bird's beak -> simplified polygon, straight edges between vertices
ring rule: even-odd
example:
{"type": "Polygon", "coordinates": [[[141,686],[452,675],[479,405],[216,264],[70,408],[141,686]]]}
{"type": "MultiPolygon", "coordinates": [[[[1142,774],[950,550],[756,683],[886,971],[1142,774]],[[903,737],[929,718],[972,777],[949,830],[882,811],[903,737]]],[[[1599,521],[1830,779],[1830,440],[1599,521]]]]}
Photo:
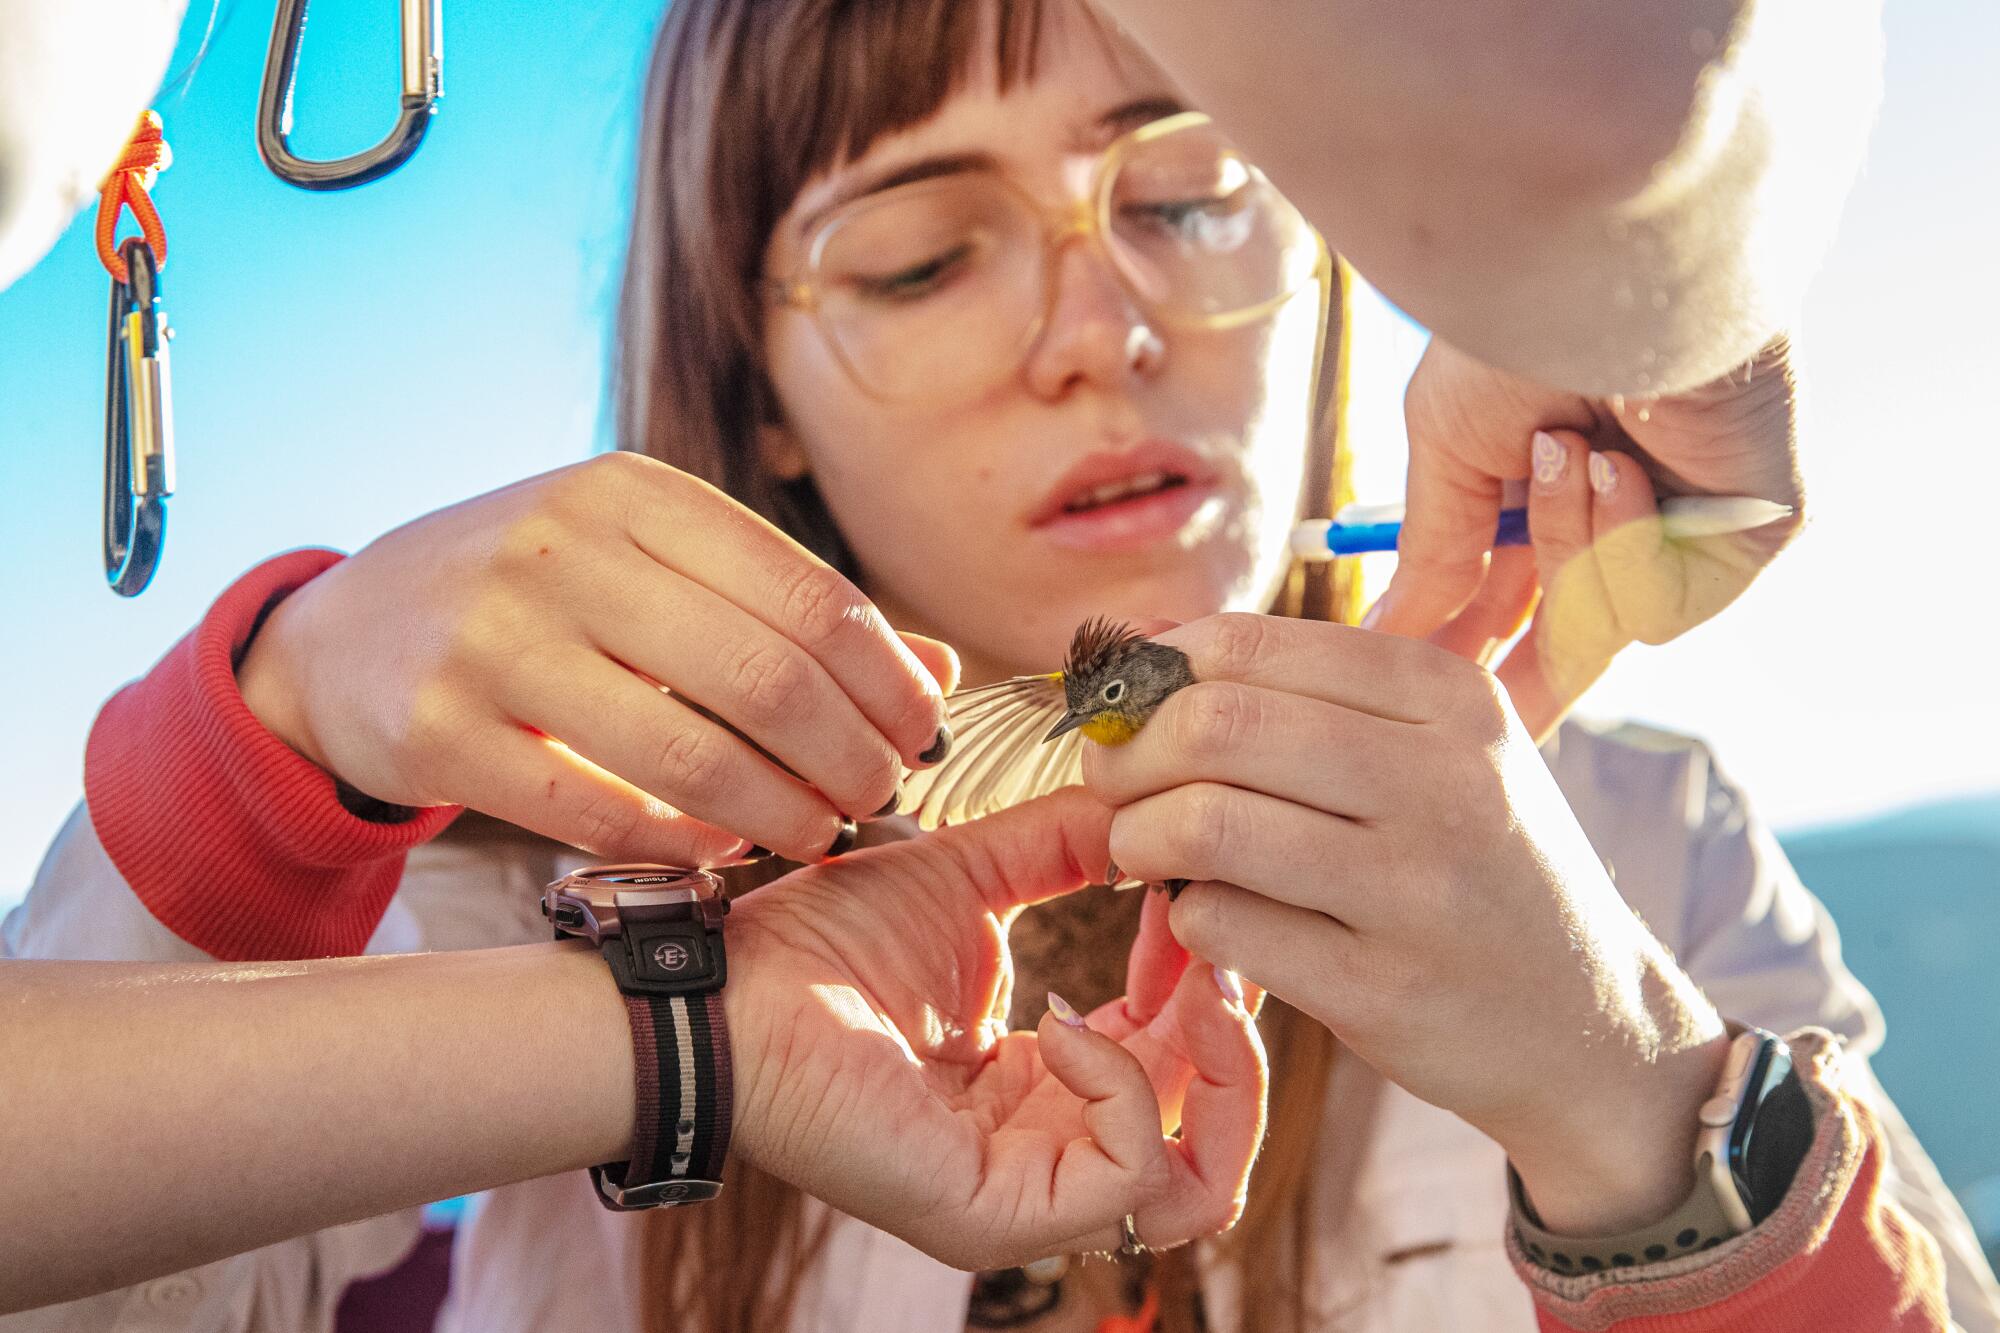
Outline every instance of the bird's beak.
{"type": "Polygon", "coordinates": [[[1089,715],[1068,711],[1047,733],[1042,739],[1043,743],[1051,741],[1077,728],[1089,720],[1089,715]]]}

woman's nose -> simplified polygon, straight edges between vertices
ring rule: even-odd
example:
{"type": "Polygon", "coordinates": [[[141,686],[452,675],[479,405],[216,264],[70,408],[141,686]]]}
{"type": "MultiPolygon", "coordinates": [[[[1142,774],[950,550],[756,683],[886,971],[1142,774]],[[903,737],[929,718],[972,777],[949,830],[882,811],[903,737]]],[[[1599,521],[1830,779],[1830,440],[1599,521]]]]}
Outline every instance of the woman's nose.
{"type": "Polygon", "coordinates": [[[1105,257],[1089,244],[1074,241],[1063,246],[1055,257],[1047,319],[1023,366],[1029,388],[1039,396],[1055,400],[1082,384],[1115,389],[1156,373],[1164,359],[1165,343],[1111,269],[1105,257]]]}

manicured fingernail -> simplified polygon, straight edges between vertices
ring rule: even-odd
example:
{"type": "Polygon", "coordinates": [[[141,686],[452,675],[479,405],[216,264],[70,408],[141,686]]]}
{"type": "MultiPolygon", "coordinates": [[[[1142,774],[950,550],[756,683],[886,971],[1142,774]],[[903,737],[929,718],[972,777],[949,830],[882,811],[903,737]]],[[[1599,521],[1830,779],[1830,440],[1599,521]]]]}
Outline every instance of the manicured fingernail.
{"type": "Polygon", "coordinates": [[[868,817],[872,820],[878,820],[889,816],[895,813],[901,799],[900,784],[898,789],[882,807],[868,817]]]}
{"type": "Polygon", "coordinates": [[[1212,969],[1215,982],[1223,996],[1232,1005],[1241,1008],[1244,1004],[1244,995],[1239,978],[1233,971],[1217,965],[1212,969]]]}
{"type": "Polygon", "coordinates": [[[920,762],[927,764],[935,764],[941,762],[950,750],[953,739],[949,725],[941,725],[931,746],[918,755],[920,762]]]}
{"type": "Polygon", "coordinates": [[[1588,468],[1590,483],[1593,489],[1600,497],[1609,498],[1616,492],[1618,484],[1618,469],[1604,454],[1593,452],[1590,456],[1588,468]]]}
{"type": "Polygon", "coordinates": [[[1075,1028],[1084,1028],[1086,1024],[1084,1018],[1062,997],[1051,990],[1047,996],[1050,1011],[1065,1025],[1075,1028]]]}
{"type": "Polygon", "coordinates": [[[858,826],[856,821],[850,818],[843,818],[836,836],[822,856],[822,860],[835,858],[851,850],[858,840],[858,826]]]}
{"type": "Polygon", "coordinates": [[[1115,860],[1108,860],[1102,883],[1113,885],[1120,883],[1125,878],[1115,860]]]}
{"type": "Polygon", "coordinates": [[[1561,483],[1567,473],[1568,451],[1546,431],[1535,431],[1532,440],[1532,463],[1534,479],[1537,485],[1546,490],[1555,488],[1561,483]]]}
{"type": "Polygon", "coordinates": [[[737,863],[744,864],[764,860],[774,855],[771,850],[761,845],[752,844],[735,858],[737,863]]]}
{"type": "Polygon", "coordinates": [[[1170,901],[1176,900],[1180,893],[1185,890],[1190,882],[1188,878],[1171,878],[1162,881],[1162,886],[1165,890],[1170,901]]]}

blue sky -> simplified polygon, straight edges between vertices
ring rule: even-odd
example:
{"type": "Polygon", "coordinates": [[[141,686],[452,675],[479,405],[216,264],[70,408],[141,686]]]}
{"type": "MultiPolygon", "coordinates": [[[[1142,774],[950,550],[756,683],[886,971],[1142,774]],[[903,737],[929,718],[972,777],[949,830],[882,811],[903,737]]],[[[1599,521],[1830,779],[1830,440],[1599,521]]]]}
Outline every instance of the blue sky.
{"type": "MultiPolygon", "coordinates": [[[[274,181],[256,160],[251,135],[269,6],[232,0],[210,53],[185,87],[157,99],[177,159],[156,192],[173,244],[164,286],[173,323],[179,481],[165,565],[151,590],[129,603],[103,589],[98,552],[105,279],[81,219],[52,254],[0,298],[0,656],[10,761],[0,773],[0,907],[15,897],[80,789],[82,741],[101,699],[154,661],[230,578],[270,552],[309,543],[351,549],[417,514],[580,457],[598,442],[605,337],[622,243],[636,96],[657,4],[482,5],[446,0],[444,102],[425,147],[402,173],[349,194],[309,195],[274,181]]],[[[1820,377],[1808,424],[1817,516],[1797,549],[1723,620],[1668,648],[1629,655],[1590,701],[1594,710],[1638,714],[1710,735],[1765,808],[1788,823],[1832,818],[1936,794],[2000,787],[2000,705],[1993,700],[1992,496],[2000,492],[2000,458],[1990,398],[2000,344],[1990,313],[2000,299],[1990,220],[1999,212],[2000,8],[1985,0],[1900,0],[1890,8],[1889,102],[1837,248],[1806,310],[1805,339],[1820,377]]],[[[333,156],[374,140],[393,114],[396,80],[394,5],[326,0],[314,7],[296,111],[301,150],[333,156]]],[[[1422,336],[1377,306],[1356,361],[1369,498],[1392,498],[1401,486],[1399,390],[1422,336]]],[[[191,14],[174,68],[184,66],[206,15],[191,14]]]]}

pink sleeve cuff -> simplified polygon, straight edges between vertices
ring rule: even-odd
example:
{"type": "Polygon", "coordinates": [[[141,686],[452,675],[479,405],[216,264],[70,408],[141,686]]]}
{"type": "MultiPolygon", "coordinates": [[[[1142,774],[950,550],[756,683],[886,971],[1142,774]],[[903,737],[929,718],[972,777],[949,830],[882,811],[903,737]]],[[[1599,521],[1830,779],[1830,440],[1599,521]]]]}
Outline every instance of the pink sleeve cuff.
{"type": "Polygon", "coordinates": [[[252,569],[221,595],[200,623],[148,673],[109,699],[92,726],[85,757],[85,792],[93,826],[114,865],[153,915],[176,935],[221,960],[290,959],[361,953],[393,896],[407,852],[443,830],[460,808],[423,809],[396,823],[360,818],[341,803],[332,777],[276,739],[251,713],[236,684],[235,665],[264,617],[279,600],[343,558],[332,551],[304,550],[283,554],[252,569]]]}
{"type": "Polygon", "coordinates": [[[1815,1117],[1815,1138],[1778,1210],[1749,1232],[1710,1250],[1652,1265],[1574,1276],[1559,1275],[1531,1262],[1510,1225],[1506,1245],[1515,1270],[1534,1296],[1543,1333],[1744,1333],[1844,1333],[1940,1333],[1949,1328],[1942,1260],[1934,1240],[1880,1190],[1882,1132],[1866,1106],[1840,1089],[1838,1039],[1818,1028],[1787,1038],[1815,1117]]]}

